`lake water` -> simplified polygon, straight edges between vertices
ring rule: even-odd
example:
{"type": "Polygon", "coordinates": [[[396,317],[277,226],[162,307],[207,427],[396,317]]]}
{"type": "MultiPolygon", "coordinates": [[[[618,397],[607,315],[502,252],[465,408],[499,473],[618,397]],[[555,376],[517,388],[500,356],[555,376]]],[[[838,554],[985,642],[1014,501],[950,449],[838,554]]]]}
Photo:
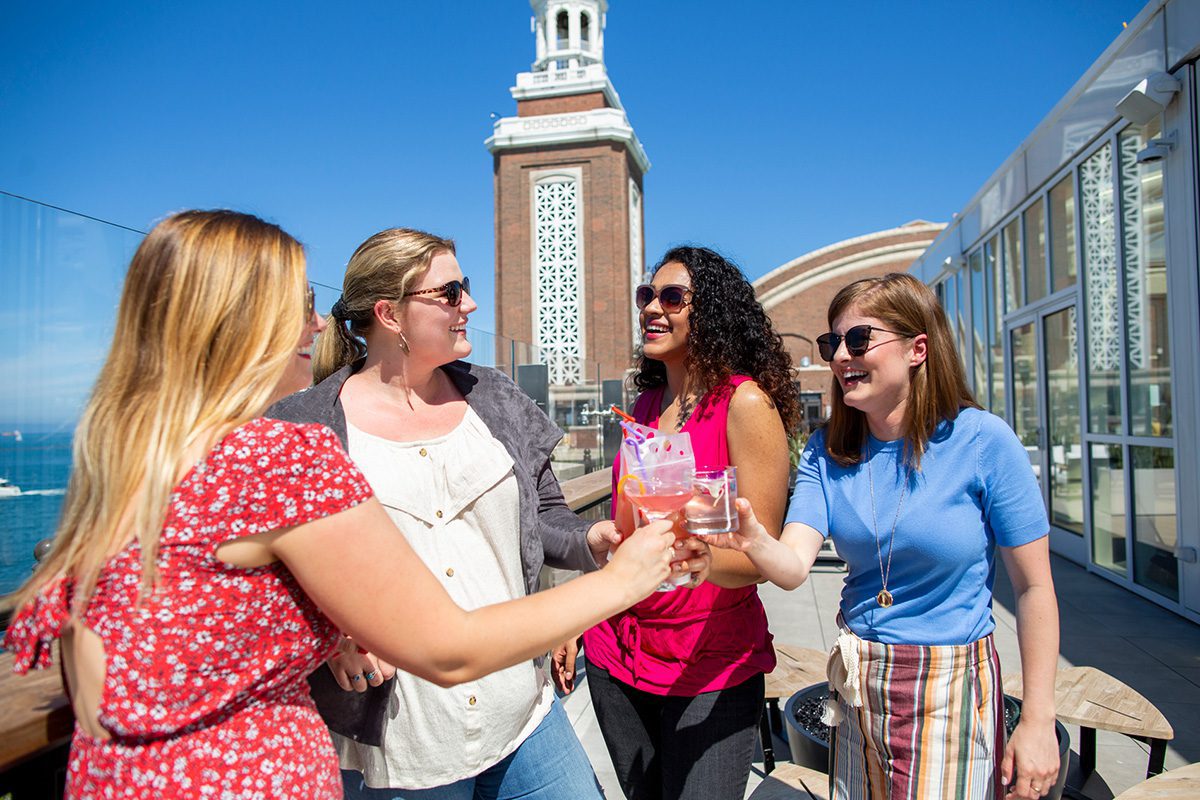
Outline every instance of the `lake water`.
{"type": "Polygon", "coordinates": [[[40,540],[52,536],[57,524],[71,465],[71,433],[36,434],[25,433],[21,442],[10,436],[0,436],[0,476],[21,489],[21,495],[0,497],[0,594],[10,593],[29,577],[34,567],[33,548],[40,540]]]}

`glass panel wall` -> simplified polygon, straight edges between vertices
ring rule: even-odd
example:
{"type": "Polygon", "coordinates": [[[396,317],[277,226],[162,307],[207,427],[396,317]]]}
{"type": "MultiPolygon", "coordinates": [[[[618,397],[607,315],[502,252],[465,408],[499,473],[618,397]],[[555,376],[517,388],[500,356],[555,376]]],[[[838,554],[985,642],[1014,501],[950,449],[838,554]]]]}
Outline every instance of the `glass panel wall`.
{"type": "Polygon", "coordinates": [[[1123,460],[1123,449],[1121,445],[1095,443],[1090,446],[1092,501],[1091,513],[1092,529],[1092,563],[1123,575],[1127,572],[1127,555],[1125,497],[1125,474],[1123,460]]]}
{"type": "Polygon", "coordinates": [[[1133,539],[1134,581],[1175,601],[1179,600],[1178,565],[1174,553],[1177,543],[1175,473],[1174,468],[1174,449],[1164,447],[1143,447],[1135,446],[1130,448],[1133,468],[1133,494],[1134,524],[1133,539]]]}
{"type": "Polygon", "coordinates": [[[1136,153],[1161,132],[1156,121],[1141,129],[1128,129],[1119,136],[1121,213],[1123,242],[1126,328],[1126,364],[1128,383],[1130,433],[1134,435],[1171,437],[1173,432],[1171,396],[1171,347],[1167,324],[1167,290],[1162,161],[1137,164],[1136,153]]]}
{"type": "Polygon", "coordinates": [[[986,405],[989,397],[987,344],[988,336],[986,298],[982,250],[977,250],[969,256],[972,332],[971,330],[974,373],[974,390],[976,397],[982,405],[986,405]]]}
{"type": "Polygon", "coordinates": [[[1013,397],[1013,428],[1028,454],[1031,465],[1041,485],[1043,481],[1041,466],[1043,461],[1040,443],[1040,412],[1038,406],[1038,356],[1034,323],[1028,323],[1011,330],[1013,397]]]}
{"type": "Polygon", "coordinates": [[[1049,228],[1050,250],[1051,291],[1055,292],[1075,284],[1077,273],[1075,247],[1075,206],[1073,177],[1068,175],[1051,189],[1049,195],[1049,228]]]}
{"type": "Polygon", "coordinates": [[[1035,302],[1045,296],[1047,287],[1046,264],[1046,237],[1044,201],[1039,197],[1024,213],[1026,251],[1027,255],[1025,274],[1027,302],[1035,302]]]}
{"type": "Polygon", "coordinates": [[[1020,218],[1016,218],[1002,230],[1003,259],[1004,263],[1006,294],[1006,307],[1009,312],[1024,305],[1024,267],[1021,257],[1021,245],[1020,218]]]}
{"type": "Polygon", "coordinates": [[[1049,510],[1052,525],[1083,535],[1083,500],[1081,431],[1079,415],[1079,363],[1075,306],[1045,316],[1043,324],[1047,389],[1047,430],[1049,445],[1049,510]]]}
{"type": "Polygon", "coordinates": [[[0,358],[0,373],[6,377],[0,386],[0,594],[10,593],[28,578],[34,565],[33,548],[37,542],[54,534],[71,464],[71,443],[74,429],[111,342],[117,304],[126,268],[144,234],[0,193],[0,310],[0,325],[6,345],[0,358]]]}
{"type": "Polygon", "coordinates": [[[1114,199],[1112,185],[1112,148],[1107,144],[1081,164],[1080,173],[1086,315],[1089,430],[1094,433],[1121,433],[1122,408],[1120,372],[1122,329],[1119,303],[1114,199]]]}
{"type": "Polygon", "coordinates": [[[993,413],[1002,416],[1006,415],[1006,407],[1004,391],[1004,351],[1003,318],[1005,311],[1005,275],[1000,263],[999,246],[999,237],[993,237],[985,246],[984,250],[987,273],[991,279],[990,290],[988,342],[991,355],[990,362],[990,392],[988,406],[993,413]]]}

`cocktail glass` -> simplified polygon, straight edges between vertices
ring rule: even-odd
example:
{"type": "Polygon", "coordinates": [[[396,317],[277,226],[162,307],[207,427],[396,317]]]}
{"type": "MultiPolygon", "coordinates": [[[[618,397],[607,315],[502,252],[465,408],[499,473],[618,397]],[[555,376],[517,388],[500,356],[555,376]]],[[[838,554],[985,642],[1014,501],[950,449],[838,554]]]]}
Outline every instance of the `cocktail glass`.
{"type": "MultiPolygon", "coordinates": [[[[661,481],[652,479],[645,481],[633,479],[625,482],[624,494],[647,522],[670,518],[676,516],[676,536],[686,535],[679,525],[678,514],[693,497],[693,483],[689,476],[688,480],[673,480],[661,481]]],[[[660,584],[655,591],[662,592],[673,591],[679,586],[690,580],[690,575],[685,574],[668,579],[660,584]]]]}

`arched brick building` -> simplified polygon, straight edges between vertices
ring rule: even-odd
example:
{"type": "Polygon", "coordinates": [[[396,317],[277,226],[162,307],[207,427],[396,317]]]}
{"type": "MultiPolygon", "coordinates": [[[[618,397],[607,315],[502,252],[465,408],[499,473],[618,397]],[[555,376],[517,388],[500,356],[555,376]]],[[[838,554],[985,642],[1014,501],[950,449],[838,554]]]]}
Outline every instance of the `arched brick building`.
{"type": "Polygon", "coordinates": [[[754,282],[757,295],[792,354],[805,408],[805,418],[810,424],[827,416],[831,373],[816,351],[815,338],[828,329],[825,315],[830,301],[841,288],[855,280],[896,272],[905,272],[943,230],[944,224],[917,220],[898,227],[856,237],[835,243],[793,259],[754,282]]]}

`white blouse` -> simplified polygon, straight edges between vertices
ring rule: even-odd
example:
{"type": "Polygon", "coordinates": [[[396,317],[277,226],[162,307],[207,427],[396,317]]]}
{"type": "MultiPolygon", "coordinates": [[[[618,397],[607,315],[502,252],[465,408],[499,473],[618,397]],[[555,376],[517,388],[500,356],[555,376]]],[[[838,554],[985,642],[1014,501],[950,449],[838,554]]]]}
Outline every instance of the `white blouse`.
{"type": "MultiPolygon", "coordinates": [[[[426,441],[396,442],[369,434],[347,424],[349,453],[404,536],[458,605],[468,610],[526,595],[520,557],[518,490],[511,457],[469,406],[463,421],[447,435],[426,441]]],[[[342,768],[361,771],[369,788],[422,789],[445,785],[479,774],[512,753],[538,726],[550,709],[554,694],[544,672],[529,661],[449,689],[399,671],[388,706],[382,749],[333,734],[342,768]]]]}

